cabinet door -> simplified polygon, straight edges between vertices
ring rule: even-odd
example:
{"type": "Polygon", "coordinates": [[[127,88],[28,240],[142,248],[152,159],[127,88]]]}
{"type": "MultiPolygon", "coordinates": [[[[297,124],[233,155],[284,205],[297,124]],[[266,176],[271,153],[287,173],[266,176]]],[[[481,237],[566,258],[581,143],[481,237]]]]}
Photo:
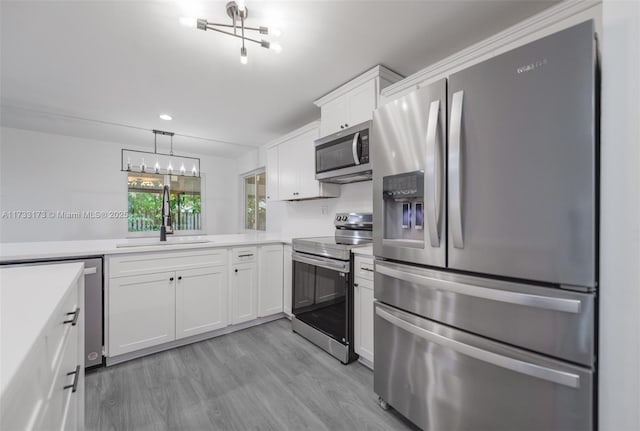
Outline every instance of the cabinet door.
{"type": "Polygon", "coordinates": [[[227,327],[227,311],[228,307],[227,292],[228,288],[227,279],[228,266],[218,266],[177,272],[176,295],[176,338],[182,338],[222,328],[227,327]]]}
{"type": "Polygon", "coordinates": [[[258,300],[258,316],[261,317],[272,315],[283,311],[283,248],[281,244],[260,247],[259,254],[258,300]]]}
{"type": "MultiPolygon", "coordinates": [[[[295,199],[298,185],[298,165],[301,161],[298,159],[300,151],[298,147],[298,140],[294,138],[280,144],[278,147],[278,193],[279,199],[284,200],[295,199]]],[[[313,171],[315,176],[315,167],[313,171]]]]}
{"type": "Polygon", "coordinates": [[[231,323],[236,324],[256,319],[257,317],[257,267],[256,263],[248,263],[246,264],[237,264],[233,266],[231,276],[230,290],[232,315],[231,316],[231,323]]]}
{"type": "Polygon", "coordinates": [[[296,198],[307,198],[318,197],[320,194],[320,184],[315,178],[315,146],[314,142],[319,136],[318,128],[315,128],[295,138],[297,142],[295,151],[296,157],[297,182],[296,186],[296,198]]]}
{"type": "Polygon", "coordinates": [[[163,272],[159,273],[110,279],[109,284],[109,355],[114,356],[172,341],[175,337],[175,272],[163,272]]]}
{"type": "Polygon", "coordinates": [[[292,316],[292,249],[290,245],[285,245],[283,252],[283,309],[284,313],[288,316],[292,316]]]}
{"type": "Polygon", "coordinates": [[[341,130],[340,126],[344,126],[344,124],[348,122],[348,107],[349,99],[348,94],[335,99],[332,101],[327,103],[321,107],[321,125],[320,136],[326,136],[332,134],[341,130]]]}
{"type": "Polygon", "coordinates": [[[373,119],[373,112],[376,107],[376,80],[374,79],[359,86],[348,94],[348,109],[346,123],[348,127],[373,119]]]}
{"type": "Polygon", "coordinates": [[[267,201],[275,201],[279,200],[279,155],[278,146],[274,146],[266,150],[266,179],[267,183],[266,185],[267,189],[266,194],[267,201]]]}
{"type": "Polygon", "coordinates": [[[373,283],[369,280],[361,278],[356,278],[354,284],[354,332],[355,352],[361,357],[373,365],[374,327],[374,316],[373,311],[374,305],[374,298],[373,283]]]}

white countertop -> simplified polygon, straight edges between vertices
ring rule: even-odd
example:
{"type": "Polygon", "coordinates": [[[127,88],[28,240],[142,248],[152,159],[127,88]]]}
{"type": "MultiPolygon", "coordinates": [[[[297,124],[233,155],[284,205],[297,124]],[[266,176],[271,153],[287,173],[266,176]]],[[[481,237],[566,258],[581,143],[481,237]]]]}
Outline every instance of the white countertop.
{"type": "Polygon", "coordinates": [[[83,274],[83,263],[64,264],[33,266],[28,266],[0,269],[0,332],[1,336],[0,361],[1,366],[0,377],[0,394],[4,393],[10,382],[32,347],[44,329],[47,322],[64,297],[69,287],[83,274]]]}
{"type": "Polygon", "coordinates": [[[181,250],[222,247],[239,246],[255,244],[281,243],[290,244],[293,238],[305,236],[280,233],[248,233],[246,234],[216,235],[208,235],[198,236],[199,239],[205,239],[210,242],[187,244],[172,244],[135,247],[117,247],[118,244],[128,241],[143,240],[143,238],[129,239],[66,241],[22,242],[14,243],[0,243],[0,263],[39,260],[120,254],[175,250],[181,250]]]}

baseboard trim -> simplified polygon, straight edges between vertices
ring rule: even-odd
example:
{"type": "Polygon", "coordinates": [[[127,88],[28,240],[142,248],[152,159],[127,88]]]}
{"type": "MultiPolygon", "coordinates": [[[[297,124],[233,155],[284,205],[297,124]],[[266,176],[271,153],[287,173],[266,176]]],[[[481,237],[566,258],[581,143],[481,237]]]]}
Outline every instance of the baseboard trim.
{"type": "Polygon", "coordinates": [[[359,356],[358,361],[359,362],[366,367],[373,371],[374,369],[374,367],[373,362],[372,362],[367,359],[366,359],[361,356],[359,356]]]}
{"type": "Polygon", "coordinates": [[[158,345],[132,352],[127,353],[120,355],[105,358],[105,365],[109,366],[118,364],[135,359],[175,348],[218,337],[252,327],[267,323],[287,317],[284,313],[279,313],[274,315],[256,319],[251,321],[225,327],[221,329],[204,333],[158,345]]]}

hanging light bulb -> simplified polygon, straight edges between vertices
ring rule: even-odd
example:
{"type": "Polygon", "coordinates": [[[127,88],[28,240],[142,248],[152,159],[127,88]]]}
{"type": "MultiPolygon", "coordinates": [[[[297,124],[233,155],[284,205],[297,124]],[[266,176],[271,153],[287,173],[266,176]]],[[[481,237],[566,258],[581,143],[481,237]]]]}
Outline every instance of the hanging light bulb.
{"type": "Polygon", "coordinates": [[[282,34],[280,29],[276,28],[269,28],[269,34],[275,37],[280,37],[281,35],[282,34]]]}
{"type": "Polygon", "coordinates": [[[245,47],[241,47],[241,55],[240,60],[241,64],[245,65],[248,63],[247,52],[246,48],[245,47]]]}
{"type": "Polygon", "coordinates": [[[186,170],[185,169],[184,163],[182,163],[180,169],[180,174],[183,175],[184,175],[186,170]]]}
{"type": "Polygon", "coordinates": [[[157,157],[154,167],[155,173],[158,174],[159,172],[160,167],[158,158],[157,157]]]}
{"type": "Polygon", "coordinates": [[[280,44],[276,43],[270,43],[270,44],[269,48],[277,53],[279,53],[282,51],[282,47],[280,44]]]}
{"type": "Polygon", "coordinates": [[[167,168],[167,171],[170,175],[173,171],[173,168],[171,162],[169,162],[169,164],[167,168]]]}
{"type": "Polygon", "coordinates": [[[127,171],[130,171],[131,169],[131,159],[129,156],[127,159],[127,171]]]}
{"type": "Polygon", "coordinates": [[[140,168],[142,172],[145,172],[146,167],[145,162],[143,157],[141,160],[141,163],[140,168]]]}
{"type": "Polygon", "coordinates": [[[197,171],[196,166],[194,163],[192,170],[193,177],[194,176],[196,176],[197,175],[197,171]]]}

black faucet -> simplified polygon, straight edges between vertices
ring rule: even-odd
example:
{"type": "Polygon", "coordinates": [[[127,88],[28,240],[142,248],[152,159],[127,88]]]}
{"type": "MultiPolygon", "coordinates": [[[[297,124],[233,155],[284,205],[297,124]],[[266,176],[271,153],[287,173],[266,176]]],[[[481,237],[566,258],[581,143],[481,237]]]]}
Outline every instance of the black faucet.
{"type": "Polygon", "coordinates": [[[163,191],[162,204],[162,224],[160,230],[160,241],[166,241],[166,234],[173,234],[172,222],[170,204],[170,193],[168,185],[164,185],[163,191]]]}

